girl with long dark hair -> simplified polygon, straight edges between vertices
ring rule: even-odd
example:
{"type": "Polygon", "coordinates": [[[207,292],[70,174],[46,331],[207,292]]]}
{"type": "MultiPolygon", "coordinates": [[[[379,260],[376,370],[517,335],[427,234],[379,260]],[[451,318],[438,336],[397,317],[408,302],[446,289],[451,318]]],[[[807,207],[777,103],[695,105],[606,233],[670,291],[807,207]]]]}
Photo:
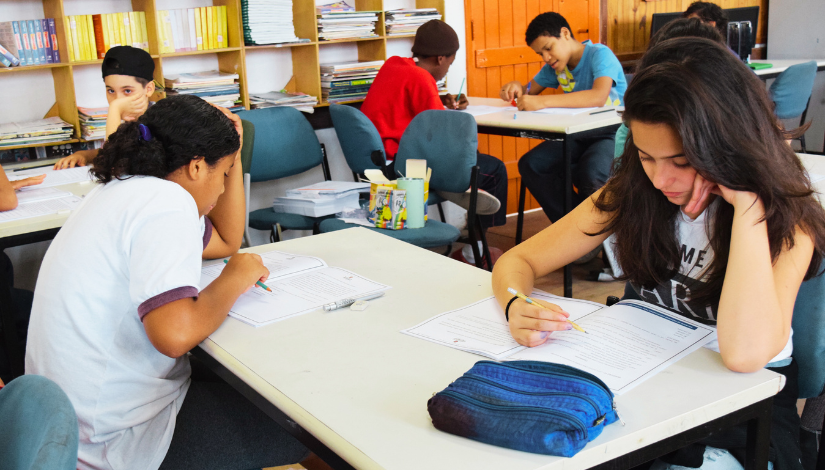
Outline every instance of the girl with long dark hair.
{"type": "MultiPolygon", "coordinates": [[[[801,282],[818,274],[825,249],[825,211],[816,199],[808,177],[798,157],[785,142],[786,135],[773,113],[773,106],[761,81],[740,61],[716,42],[700,38],[679,38],[660,42],[646,53],[626,93],[624,121],[631,131],[623,153],[614,164],[614,174],[604,187],[562,219],[501,257],[493,272],[493,289],[503,309],[511,299],[507,287],[530,293],[535,280],[577,259],[615,233],[616,255],[634,296],[717,328],[718,342],[707,346],[720,352],[724,364],[735,372],[751,372],[767,366],[787,376],[789,385],[775,401],[774,423],[798,435],[798,419],[795,415],[796,364],[791,361],[793,307],[801,282]]],[[[516,299],[509,309],[510,332],[519,343],[530,347],[544,343],[552,331],[569,329],[566,312],[552,304],[548,312],[516,299]]],[[[794,443],[774,445],[776,469],[798,468],[798,437],[794,443]]]]}

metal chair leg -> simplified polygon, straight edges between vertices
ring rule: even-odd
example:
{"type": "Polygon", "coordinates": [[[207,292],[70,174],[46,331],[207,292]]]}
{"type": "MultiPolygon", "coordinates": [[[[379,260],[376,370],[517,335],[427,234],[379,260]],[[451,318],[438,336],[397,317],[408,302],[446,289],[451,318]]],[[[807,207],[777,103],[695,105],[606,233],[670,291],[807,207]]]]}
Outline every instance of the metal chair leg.
{"type": "Polygon", "coordinates": [[[526,186],[522,177],[520,184],[520,188],[518,206],[517,224],[516,233],[515,244],[517,245],[522,242],[523,234],[524,212],[526,195],[526,186]]]}
{"type": "Polygon", "coordinates": [[[479,216],[476,217],[477,220],[479,237],[481,239],[482,245],[483,257],[486,261],[487,265],[487,270],[492,272],[492,264],[493,264],[490,252],[488,243],[486,237],[486,232],[481,224],[481,220],[479,216]]]}

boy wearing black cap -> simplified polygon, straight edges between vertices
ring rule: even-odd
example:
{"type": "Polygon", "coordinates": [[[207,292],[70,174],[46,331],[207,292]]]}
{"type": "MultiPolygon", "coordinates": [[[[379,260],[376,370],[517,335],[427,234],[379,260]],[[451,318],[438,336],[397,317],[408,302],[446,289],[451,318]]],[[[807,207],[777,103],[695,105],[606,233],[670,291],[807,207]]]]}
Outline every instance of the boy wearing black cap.
{"type": "MultiPolygon", "coordinates": [[[[427,110],[462,109],[467,107],[468,101],[463,93],[458,103],[450,93],[440,98],[436,82],[443,79],[454,60],[459,46],[458,36],[450,26],[439,20],[430,20],[417,30],[412,49],[413,58],[391,57],[383,65],[371,86],[361,110],[375,125],[383,141],[387,160],[392,162],[397,152],[401,137],[409,124],[416,115],[427,110]]],[[[483,227],[504,225],[506,221],[507,174],[503,162],[489,155],[478,154],[479,178],[479,187],[496,197],[502,203],[499,211],[492,216],[482,216],[483,227]]]]}
{"type": "MultiPolygon", "coordinates": [[[[104,58],[102,66],[102,74],[106,87],[107,99],[109,106],[106,127],[106,137],[115,132],[122,121],[130,121],[138,118],[144,113],[149,105],[149,98],[155,91],[154,78],[154,63],[150,55],[144,50],[127,46],[117,46],[109,49],[104,58]]],[[[79,151],[60,160],[55,164],[54,169],[61,169],[87,165],[97,154],[97,149],[79,151]]]]}

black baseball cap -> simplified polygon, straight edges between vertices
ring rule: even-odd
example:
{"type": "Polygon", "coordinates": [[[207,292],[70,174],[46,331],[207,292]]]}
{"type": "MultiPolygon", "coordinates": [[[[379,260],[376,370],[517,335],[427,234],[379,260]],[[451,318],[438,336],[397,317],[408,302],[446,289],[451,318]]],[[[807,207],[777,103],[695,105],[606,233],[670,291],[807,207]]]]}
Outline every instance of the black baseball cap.
{"type": "Polygon", "coordinates": [[[104,78],[110,75],[126,75],[144,79],[150,82],[153,81],[153,75],[155,66],[152,58],[145,50],[128,46],[117,46],[111,48],[107,51],[103,60],[102,69],[102,76],[104,78]]]}

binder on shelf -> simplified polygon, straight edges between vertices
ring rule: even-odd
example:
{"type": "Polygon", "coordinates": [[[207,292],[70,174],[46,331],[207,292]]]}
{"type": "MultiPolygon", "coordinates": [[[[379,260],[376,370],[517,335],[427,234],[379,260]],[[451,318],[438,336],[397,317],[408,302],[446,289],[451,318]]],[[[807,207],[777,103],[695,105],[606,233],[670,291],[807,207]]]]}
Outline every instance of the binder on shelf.
{"type": "Polygon", "coordinates": [[[38,65],[40,62],[35,60],[35,54],[32,49],[31,38],[28,31],[28,25],[27,21],[23,20],[19,22],[20,30],[23,41],[24,52],[27,61],[27,65],[38,65]]]}
{"type": "Polygon", "coordinates": [[[137,12],[138,15],[140,35],[141,35],[141,48],[147,51],[149,50],[148,32],[147,31],[145,11],[142,11],[137,12]]]}
{"type": "Polygon", "coordinates": [[[62,60],[60,58],[59,45],[56,33],[56,26],[54,18],[47,18],[48,28],[48,32],[50,36],[52,49],[53,63],[58,63],[62,60]]]}
{"type": "Polygon", "coordinates": [[[86,29],[86,25],[85,18],[81,15],[75,15],[74,19],[76,26],[77,36],[78,40],[79,52],[77,59],[79,61],[89,60],[87,58],[89,54],[88,47],[88,41],[86,29]]]}
{"type": "Polygon", "coordinates": [[[96,55],[98,59],[103,59],[108,48],[108,42],[105,37],[104,30],[102,26],[102,20],[100,14],[91,15],[92,17],[96,47],[96,55]]]}
{"type": "Polygon", "coordinates": [[[212,7],[206,7],[207,21],[207,35],[209,47],[208,48],[209,50],[216,49],[215,41],[214,39],[215,29],[213,9],[212,7]]]}
{"type": "Polygon", "coordinates": [[[11,23],[14,34],[15,42],[18,52],[17,56],[20,61],[21,66],[29,65],[28,58],[25,52],[20,26],[18,21],[12,21],[11,23]]]}
{"type": "Polygon", "coordinates": [[[41,63],[53,63],[53,59],[48,31],[48,24],[46,19],[41,19],[39,20],[35,20],[37,33],[39,42],[42,46],[41,63]]]}
{"type": "Polygon", "coordinates": [[[0,22],[0,45],[5,49],[6,53],[2,54],[9,60],[10,66],[17,66],[21,65],[20,54],[17,37],[13,26],[13,22],[8,21],[6,22],[0,22]]]}

